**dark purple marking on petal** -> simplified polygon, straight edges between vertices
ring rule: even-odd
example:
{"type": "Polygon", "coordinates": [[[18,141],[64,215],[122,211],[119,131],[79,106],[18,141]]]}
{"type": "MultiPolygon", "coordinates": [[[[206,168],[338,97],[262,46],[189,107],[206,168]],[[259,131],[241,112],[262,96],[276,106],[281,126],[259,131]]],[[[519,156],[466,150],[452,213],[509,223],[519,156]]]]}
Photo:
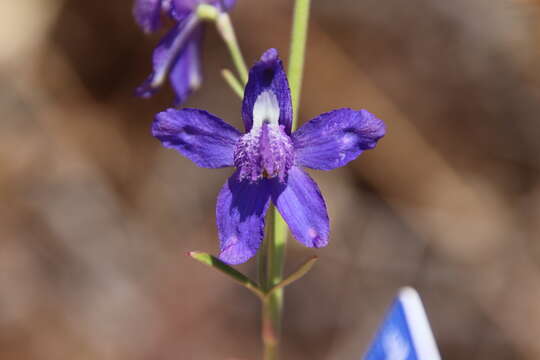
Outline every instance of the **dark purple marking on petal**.
{"type": "Polygon", "coordinates": [[[197,164],[198,166],[208,168],[219,168],[233,165],[233,155],[234,147],[241,134],[233,127],[214,115],[202,110],[185,108],[181,110],[169,109],[156,115],[152,128],[152,134],[161,141],[165,147],[174,149],[197,164]]]}
{"type": "Polygon", "coordinates": [[[288,81],[283,66],[276,49],[269,49],[262,55],[260,59],[251,69],[249,73],[249,79],[246,86],[242,108],[242,115],[245,126],[246,132],[250,131],[253,125],[253,108],[260,94],[265,91],[272,91],[276,96],[278,101],[280,113],[279,118],[279,124],[283,125],[286,133],[290,135],[291,131],[292,117],[292,111],[291,96],[288,81]]]}
{"type": "Polygon", "coordinates": [[[150,33],[155,31],[161,26],[160,19],[161,12],[162,6],[162,0],[135,0],[133,8],[133,15],[136,21],[145,33],[150,33]]]}
{"type": "Polygon", "coordinates": [[[172,66],[178,61],[178,57],[181,56],[187,44],[200,23],[197,16],[193,15],[180,22],[163,38],[155,49],[153,55],[153,71],[149,77],[136,90],[136,95],[146,98],[151,96],[164,82],[172,66]]]}
{"type": "Polygon", "coordinates": [[[308,122],[292,134],[295,151],[296,164],[314,169],[329,170],[343,166],[357,157],[364,151],[375,147],[379,139],[385,135],[385,125],[382,121],[366,110],[355,111],[351,109],[339,109],[321,115],[308,122]]]}
{"type": "Polygon", "coordinates": [[[220,253],[219,258],[226,263],[234,265],[245,262],[255,255],[263,240],[264,235],[265,215],[270,203],[270,191],[267,179],[254,183],[238,180],[238,173],[234,173],[228,180],[222,188],[218,196],[216,210],[216,216],[218,232],[220,243],[220,253]]]}
{"type": "Polygon", "coordinates": [[[272,200],[289,227],[293,236],[305,246],[319,248],[327,245],[329,236],[329,220],[326,207],[325,202],[316,183],[308,174],[298,167],[294,166],[289,170],[287,182],[284,184],[274,180],[272,182],[272,200]]]}
{"type": "Polygon", "coordinates": [[[193,33],[176,62],[172,67],[170,72],[169,79],[176,95],[176,98],[174,104],[177,106],[182,104],[192,92],[198,89],[202,82],[201,60],[200,59],[203,28],[199,26],[193,33]]]}

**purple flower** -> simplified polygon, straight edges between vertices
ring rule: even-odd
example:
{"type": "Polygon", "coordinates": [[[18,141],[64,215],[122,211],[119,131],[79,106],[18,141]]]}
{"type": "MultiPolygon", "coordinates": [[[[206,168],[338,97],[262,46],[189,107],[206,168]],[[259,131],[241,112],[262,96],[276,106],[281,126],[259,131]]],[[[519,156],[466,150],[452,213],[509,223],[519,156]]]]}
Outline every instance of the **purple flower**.
{"type": "Polygon", "coordinates": [[[159,139],[165,147],[173,148],[202,167],[215,168],[234,166],[236,170],[223,187],[218,195],[216,213],[220,245],[220,259],[230,264],[243,263],[255,255],[263,240],[265,215],[271,200],[288,224],[294,237],[306,246],[318,248],[327,245],[329,234],[329,220],[324,200],[316,184],[301,167],[324,170],[329,170],[343,166],[354,159],[365,150],[374,148],[379,140],[386,133],[384,123],[366,110],[339,109],[321,115],[313,119],[291,134],[292,114],[291,97],[287,79],[276,49],[269,49],[251,69],[242,106],[242,115],[246,132],[242,134],[219,118],[203,110],[191,109],[169,109],[156,115],[152,128],[153,135],[159,139]]]}
{"type": "Polygon", "coordinates": [[[199,4],[209,4],[224,12],[229,10],[234,4],[236,0],[135,0],[133,11],[135,19],[144,32],[149,33],[158,30],[161,26],[161,14],[166,13],[175,21],[175,25],[158,44],[153,53],[153,70],[149,77],[136,90],[137,95],[146,98],[152,96],[164,82],[168,76],[176,95],[175,103],[179,104],[185,101],[189,94],[200,86],[202,79],[200,64],[200,49],[203,30],[201,22],[196,13],[199,4]]]}

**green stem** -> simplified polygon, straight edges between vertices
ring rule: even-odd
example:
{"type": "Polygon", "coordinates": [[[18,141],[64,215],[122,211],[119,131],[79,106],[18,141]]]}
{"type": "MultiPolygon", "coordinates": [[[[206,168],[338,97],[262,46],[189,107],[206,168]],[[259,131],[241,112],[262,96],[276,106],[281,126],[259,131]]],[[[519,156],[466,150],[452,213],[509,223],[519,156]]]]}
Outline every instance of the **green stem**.
{"type": "Polygon", "coordinates": [[[292,99],[293,111],[293,130],[296,128],[298,116],[298,112],[301,90],[301,85],[305,60],[305,51],[307,39],[309,16],[311,0],[296,0],[295,3],[293,24],[290,48],[290,52],[288,72],[288,76],[292,99]]]}
{"type": "Polygon", "coordinates": [[[244,88],[243,86],[233,73],[228,69],[223,69],[221,73],[225,81],[230,87],[237,96],[241,99],[243,98],[244,88]]]}
{"type": "Polygon", "coordinates": [[[262,326],[261,331],[263,343],[264,345],[263,360],[274,360],[278,359],[278,337],[276,333],[275,323],[273,318],[272,311],[272,307],[270,303],[270,299],[266,298],[262,303],[262,326]]]}
{"type": "MultiPolygon", "coordinates": [[[[283,250],[276,253],[275,226],[276,222],[274,208],[272,205],[272,209],[268,213],[265,239],[259,252],[259,282],[264,292],[266,292],[278,284],[282,275],[282,269],[283,267],[276,263],[276,259],[281,259],[282,266],[284,256],[283,250]],[[277,270],[279,270],[279,277],[276,277],[277,270]]],[[[281,325],[282,289],[278,289],[266,297],[262,302],[262,314],[261,335],[264,347],[263,360],[276,360],[278,355],[279,334],[281,325]]],[[[287,235],[286,230],[284,235],[287,235]]]]}
{"type": "MultiPolygon", "coordinates": [[[[279,343],[281,332],[284,288],[279,288],[267,296],[267,300],[263,302],[263,331],[262,335],[264,344],[264,360],[277,360],[279,352],[279,343]]],[[[275,207],[271,211],[273,222],[271,225],[273,232],[272,240],[268,246],[267,262],[268,270],[267,291],[280,283],[283,277],[283,271],[285,259],[285,254],[288,231],[286,224],[275,207]]]]}
{"type": "MultiPolygon", "coordinates": [[[[304,64],[309,16],[310,0],[295,0],[289,64],[288,77],[291,90],[294,117],[292,126],[293,130],[297,127],[298,110],[304,64]]],[[[273,230],[267,233],[266,245],[262,256],[266,256],[267,278],[265,291],[279,284],[283,278],[283,271],[288,230],[287,225],[277,210],[273,208],[271,212],[269,228],[273,230]]],[[[283,287],[273,291],[262,305],[262,337],[264,345],[264,360],[277,360],[279,356],[279,344],[283,304],[283,287]]]]}
{"type": "Polygon", "coordinates": [[[219,33],[226,45],[230,53],[233,63],[235,66],[241,81],[244,84],[246,84],[248,79],[248,70],[241,52],[230,17],[227,13],[220,13],[217,17],[215,24],[219,33]]]}

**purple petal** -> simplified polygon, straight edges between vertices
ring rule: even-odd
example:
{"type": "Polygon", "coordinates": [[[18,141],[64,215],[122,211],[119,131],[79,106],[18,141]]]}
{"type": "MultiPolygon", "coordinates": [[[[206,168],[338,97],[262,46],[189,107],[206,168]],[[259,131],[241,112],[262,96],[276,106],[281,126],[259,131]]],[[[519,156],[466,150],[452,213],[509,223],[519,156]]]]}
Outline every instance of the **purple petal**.
{"type": "Polygon", "coordinates": [[[296,163],[302,166],[322,170],[329,170],[343,166],[354,159],[364,151],[375,147],[378,140],[385,135],[385,127],[384,123],[366,110],[355,111],[351,109],[339,109],[321,115],[313,119],[292,134],[293,141],[296,151],[296,163]]]}
{"type": "Polygon", "coordinates": [[[265,215],[270,202],[270,191],[268,181],[264,180],[254,183],[238,180],[238,172],[230,177],[221,190],[218,196],[216,210],[216,215],[220,246],[220,259],[229,264],[239,264],[245,262],[255,255],[263,240],[264,235],[265,215]]]}
{"type": "Polygon", "coordinates": [[[199,167],[214,168],[232,166],[234,161],[233,156],[234,147],[241,134],[236,129],[217,117],[205,111],[194,109],[185,109],[181,110],[169,109],[156,115],[152,128],[152,134],[162,142],[165,147],[174,149],[197,164],[199,167]]]}
{"type": "Polygon", "coordinates": [[[279,106],[279,124],[284,126],[287,134],[291,133],[292,113],[291,96],[288,81],[283,66],[276,49],[269,49],[264,53],[259,61],[250,70],[248,82],[246,86],[242,108],[242,114],[246,132],[250,131],[253,124],[253,109],[257,99],[262,92],[267,91],[273,92],[277,98],[279,106]]]}
{"type": "Polygon", "coordinates": [[[328,245],[329,227],[329,220],[325,203],[323,198],[317,185],[309,175],[301,169],[297,167],[292,167],[289,172],[287,182],[283,184],[277,181],[272,181],[272,199],[280,213],[288,225],[294,237],[306,246],[318,248],[328,245]]]}
{"type": "Polygon", "coordinates": [[[135,0],[133,8],[133,15],[136,21],[141,28],[144,32],[148,33],[156,31],[160,25],[160,18],[161,6],[162,0],[135,0]]]}
{"type": "Polygon", "coordinates": [[[185,49],[187,44],[193,35],[199,24],[198,18],[194,15],[178,23],[160,42],[154,51],[153,56],[153,71],[143,84],[136,89],[136,95],[143,97],[150,97],[164,82],[170,69],[178,60],[185,49]]]}
{"type": "Polygon", "coordinates": [[[171,83],[176,95],[175,105],[179,105],[183,103],[191,93],[199,88],[202,82],[202,76],[200,56],[200,49],[203,29],[200,27],[194,31],[177,60],[177,62],[173,65],[169,76],[171,83]]]}

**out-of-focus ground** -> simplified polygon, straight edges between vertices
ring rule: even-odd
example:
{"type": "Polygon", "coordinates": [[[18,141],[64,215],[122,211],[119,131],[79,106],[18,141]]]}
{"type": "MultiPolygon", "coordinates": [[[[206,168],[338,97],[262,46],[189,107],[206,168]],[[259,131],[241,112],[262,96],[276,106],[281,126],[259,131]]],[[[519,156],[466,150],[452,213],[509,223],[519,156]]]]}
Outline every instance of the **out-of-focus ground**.
{"type": "MultiPolygon", "coordinates": [[[[423,297],[444,359],[540,359],[540,101],[540,2],[521,0],[349,0],[327,1],[314,1],[301,112],[302,121],[335,107],[367,108],[386,121],[389,132],[376,148],[339,171],[312,173],[323,189],[332,219],[332,239],[327,249],[311,250],[289,242],[288,269],[315,253],[321,258],[312,273],[286,290],[284,359],[360,359],[399,286],[413,285],[423,297]]],[[[217,251],[214,211],[216,194],[231,170],[204,170],[163,147],[148,133],[153,114],[167,107],[173,96],[169,89],[146,101],[132,97],[133,88],[149,74],[151,49],[160,36],[145,37],[131,19],[131,1],[15,0],[0,3],[0,358],[53,360],[192,359],[258,359],[258,302],[248,292],[183,255],[190,250],[217,251]]],[[[251,64],[266,48],[275,47],[287,55],[292,1],[240,1],[232,14],[247,61],[251,64]]],[[[186,105],[205,108],[240,127],[239,101],[220,79],[219,70],[232,65],[213,28],[207,30],[204,58],[205,83],[186,105]]],[[[254,261],[239,268],[254,274],[254,261]]]]}

